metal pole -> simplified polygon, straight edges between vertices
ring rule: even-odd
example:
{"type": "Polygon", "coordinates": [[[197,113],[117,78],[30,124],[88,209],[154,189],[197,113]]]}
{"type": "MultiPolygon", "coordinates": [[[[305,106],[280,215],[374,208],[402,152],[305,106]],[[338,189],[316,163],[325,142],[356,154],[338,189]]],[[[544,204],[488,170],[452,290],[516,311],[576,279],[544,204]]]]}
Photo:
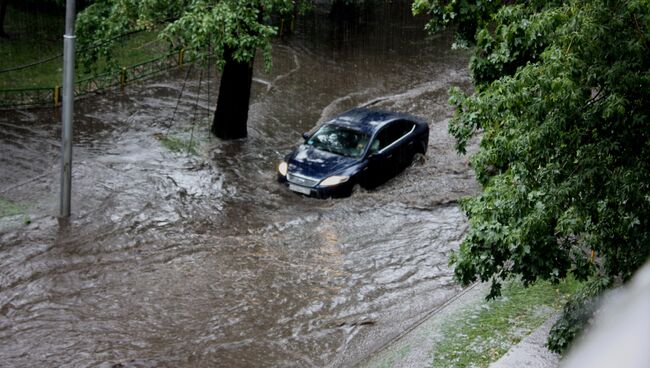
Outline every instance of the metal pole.
{"type": "Polygon", "coordinates": [[[75,44],[74,28],[75,16],[75,0],[66,0],[66,16],[64,40],[64,58],[62,100],[62,164],[61,187],[60,216],[66,218],[70,216],[71,190],[72,156],[72,139],[73,117],[74,87],[75,44]]]}

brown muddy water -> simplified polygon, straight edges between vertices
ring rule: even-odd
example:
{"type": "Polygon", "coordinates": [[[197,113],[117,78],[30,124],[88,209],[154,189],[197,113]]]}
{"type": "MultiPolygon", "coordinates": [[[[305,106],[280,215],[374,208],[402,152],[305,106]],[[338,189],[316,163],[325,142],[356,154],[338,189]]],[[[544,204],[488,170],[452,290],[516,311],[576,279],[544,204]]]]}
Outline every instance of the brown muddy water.
{"type": "Polygon", "coordinates": [[[390,2],[361,11],[361,24],[332,23],[322,11],[302,18],[294,35],[275,41],[274,68],[268,73],[257,67],[249,119],[249,139],[227,143],[209,136],[209,125],[217,88],[213,72],[208,97],[207,70],[193,67],[185,84],[186,67],[125,90],[80,99],[75,106],[72,217],[68,225],[57,223],[60,170],[60,112],[51,109],[0,111],[0,196],[21,206],[25,213],[0,219],[0,367],[294,367],[353,366],[460,291],[447,264],[449,251],[457,247],[468,224],[455,202],[478,189],[465,157],[458,156],[446,131],[451,112],[446,102],[449,86],[469,87],[466,52],[450,51],[450,37],[425,38],[422,20],[412,20],[407,3],[390,2]],[[300,140],[300,134],[331,115],[368,102],[375,107],[423,115],[430,123],[431,135],[426,159],[374,191],[364,191],[341,200],[316,200],[295,195],[274,181],[277,162],[300,140]],[[166,138],[176,142],[180,152],[165,147],[166,138]],[[190,142],[195,154],[187,153],[190,142]]]}

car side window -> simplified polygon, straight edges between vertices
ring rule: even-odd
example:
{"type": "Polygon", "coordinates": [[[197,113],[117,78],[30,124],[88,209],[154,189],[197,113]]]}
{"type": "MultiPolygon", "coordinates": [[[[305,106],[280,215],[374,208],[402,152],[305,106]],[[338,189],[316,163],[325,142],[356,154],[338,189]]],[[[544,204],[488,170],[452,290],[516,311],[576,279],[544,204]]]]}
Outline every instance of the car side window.
{"type": "Polygon", "coordinates": [[[378,152],[391,144],[401,138],[412,130],[414,123],[407,121],[397,121],[392,123],[388,126],[383,128],[376,136],[371,144],[369,153],[372,154],[378,152]]]}

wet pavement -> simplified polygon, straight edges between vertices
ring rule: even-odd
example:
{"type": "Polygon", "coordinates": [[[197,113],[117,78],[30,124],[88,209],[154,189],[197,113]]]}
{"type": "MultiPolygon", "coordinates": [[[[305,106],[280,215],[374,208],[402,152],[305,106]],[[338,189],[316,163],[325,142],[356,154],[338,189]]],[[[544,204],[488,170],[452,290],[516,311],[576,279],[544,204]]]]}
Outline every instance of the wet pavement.
{"type": "MultiPolygon", "coordinates": [[[[363,361],[357,366],[365,368],[410,368],[433,367],[436,351],[439,347],[441,342],[447,338],[444,331],[449,325],[467,319],[466,310],[482,305],[489,291],[490,283],[474,283],[466,288],[443,304],[432,309],[417,322],[390,341],[363,361]]],[[[454,361],[447,361],[449,367],[453,366],[454,361]]]]}
{"type": "Polygon", "coordinates": [[[177,70],[126,90],[86,97],[75,102],[72,217],[68,225],[57,222],[59,188],[60,112],[51,109],[0,111],[0,196],[25,208],[28,214],[0,220],[0,366],[17,367],[50,366],[151,367],[352,366],[460,291],[448,266],[448,253],[457,247],[468,224],[456,201],[479,190],[465,158],[456,154],[446,128],[451,111],[446,102],[448,87],[470,88],[466,52],[450,51],[450,36],[429,39],[422,33],[423,21],[410,18],[409,3],[390,2],[362,11],[360,24],[333,23],[320,12],[301,18],[295,34],[278,40],[273,50],[274,68],[266,73],[258,61],[249,116],[249,138],[226,143],[210,136],[209,125],[216,95],[215,72],[199,68],[177,70]],[[372,191],[362,191],[342,200],[319,200],[297,196],[275,181],[276,163],[318,122],[359,104],[425,116],[431,129],[427,159],[408,168],[403,174],[372,191]],[[180,152],[170,150],[163,142],[175,142],[180,152]]]}
{"type": "Polygon", "coordinates": [[[558,368],[560,361],[560,355],[549,350],[546,346],[549,336],[550,331],[560,316],[560,313],[555,313],[544,322],[544,323],[525,338],[515,345],[513,345],[507,353],[489,366],[489,368],[516,368],[520,367],[541,368],[558,368]]]}

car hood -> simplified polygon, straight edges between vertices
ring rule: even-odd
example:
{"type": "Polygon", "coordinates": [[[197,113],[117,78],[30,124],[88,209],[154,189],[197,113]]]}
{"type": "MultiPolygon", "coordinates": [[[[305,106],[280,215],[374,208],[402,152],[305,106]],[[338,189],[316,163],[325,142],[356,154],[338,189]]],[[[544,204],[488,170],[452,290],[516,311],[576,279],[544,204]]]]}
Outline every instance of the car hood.
{"type": "Polygon", "coordinates": [[[336,154],[316,149],[311,146],[302,144],[298,147],[289,155],[288,164],[290,173],[302,175],[318,179],[322,179],[326,177],[334,174],[356,163],[357,159],[336,154]]]}

